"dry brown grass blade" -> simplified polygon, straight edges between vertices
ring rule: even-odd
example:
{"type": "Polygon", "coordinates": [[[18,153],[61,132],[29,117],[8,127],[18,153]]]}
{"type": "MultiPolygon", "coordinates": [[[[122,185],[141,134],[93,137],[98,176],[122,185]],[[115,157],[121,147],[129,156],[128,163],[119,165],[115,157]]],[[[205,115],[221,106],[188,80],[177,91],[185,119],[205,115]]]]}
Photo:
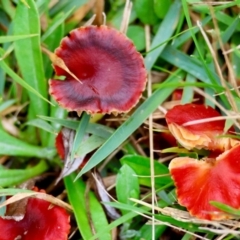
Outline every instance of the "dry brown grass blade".
{"type": "MultiPolygon", "coordinates": [[[[154,207],[156,199],[155,188],[155,180],[154,157],[154,149],[153,130],[153,116],[151,113],[148,120],[149,124],[149,139],[150,159],[150,163],[151,183],[151,190],[152,202],[151,200],[152,207],[153,221],[155,221],[154,212],[154,207]]],[[[145,29],[146,45],[146,51],[149,51],[150,49],[151,38],[150,40],[151,33],[149,25],[145,25],[145,29]]],[[[152,94],[152,83],[151,74],[152,73],[148,72],[148,87],[147,85],[148,96],[149,98],[152,94]]],[[[152,228],[152,239],[154,240],[155,232],[155,226],[153,223],[152,228]]]]}
{"type": "Polygon", "coordinates": [[[209,122],[215,121],[219,121],[229,119],[240,119],[240,115],[235,115],[237,116],[221,116],[217,117],[207,118],[196,120],[186,122],[181,126],[188,126],[198,124],[209,122]]]}
{"type": "Polygon", "coordinates": [[[102,25],[104,21],[103,20],[103,15],[105,2],[104,0],[99,0],[95,1],[95,3],[93,7],[93,11],[95,15],[96,13],[96,17],[93,23],[96,25],[102,25]]]}
{"type": "MultiPolygon", "coordinates": [[[[208,230],[215,233],[221,234],[225,233],[234,234],[240,234],[240,231],[234,231],[233,233],[232,227],[236,227],[238,228],[240,227],[240,223],[238,221],[228,220],[216,221],[204,220],[193,217],[187,212],[174,208],[169,207],[161,208],[155,206],[154,209],[159,212],[165,215],[170,216],[175,219],[179,221],[192,223],[199,224],[203,224],[204,226],[209,225],[215,227],[213,228],[208,227],[207,230],[208,230]],[[218,232],[217,230],[216,228],[218,228],[218,232]]],[[[152,209],[152,205],[137,199],[130,198],[130,200],[137,203],[152,209]]],[[[198,228],[205,229],[205,227],[204,227],[200,227],[198,228]]]]}
{"type": "MultiPolygon", "coordinates": [[[[193,87],[194,91],[200,95],[214,103],[220,110],[228,116],[232,116],[232,113],[231,115],[230,111],[227,110],[220,104],[211,96],[207,94],[202,90],[196,87],[193,87]]],[[[239,129],[240,127],[239,123],[235,120],[233,120],[233,122],[239,129]]]]}
{"type": "MultiPolygon", "coordinates": [[[[223,54],[223,55],[224,59],[228,69],[229,76],[229,80],[238,96],[240,96],[240,93],[238,88],[237,85],[236,79],[232,65],[228,57],[228,55],[223,54]]],[[[221,37],[220,35],[220,31],[218,25],[218,21],[217,23],[213,7],[211,5],[210,8],[210,12],[212,17],[215,30],[217,34],[218,42],[219,40],[220,47],[222,51],[222,53],[224,53],[226,50],[221,37]]],[[[229,93],[231,94],[230,90],[228,88],[229,93]]],[[[234,102],[235,104],[235,101],[234,102]]]]}
{"type": "Polygon", "coordinates": [[[82,84],[82,83],[77,77],[77,76],[72,73],[68,68],[62,59],[60,58],[55,54],[47,49],[43,47],[41,47],[42,51],[48,55],[50,60],[51,60],[52,64],[59,67],[60,68],[64,70],[70,75],[77,81],[82,84]]]}
{"type": "Polygon", "coordinates": [[[132,2],[129,1],[131,0],[126,0],[126,2],[123,15],[122,18],[121,26],[120,28],[120,32],[124,33],[125,34],[126,34],[128,26],[131,13],[132,6],[132,2]]]}
{"type": "Polygon", "coordinates": [[[87,2],[87,3],[83,5],[75,11],[74,12],[71,18],[69,18],[68,22],[78,22],[82,21],[82,20],[87,14],[92,8],[93,10],[94,4],[99,0],[90,0],[88,1],[87,2]]]}
{"type": "Polygon", "coordinates": [[[197,21],[197,24],[209,49],[214,61],[215,67],[219,77],[222,85],[226,90],[226,95],[228,99],[230,104],[235,112],[237,112],[237,106],[232,95],[230,90],[225,82],[222,72],[222,71],[219,65],[216,51],[213,48],[208,38],[201,25],[200,21],[197,21]]]}
{"type": "Polygon", "coordinates": [[[31,192],[27,193],[20,193],[16,194],[5,201],[1,204],[0,203],[0,208],[6,206],[10,204],[18,201],[29,197],[33,197],[47,201],[53,204],[61,207],[67,210],[68,211],[73,211],[72,207],[70,205],[55,197],[47,194],[45,193],[34,192],[31,192]]]}

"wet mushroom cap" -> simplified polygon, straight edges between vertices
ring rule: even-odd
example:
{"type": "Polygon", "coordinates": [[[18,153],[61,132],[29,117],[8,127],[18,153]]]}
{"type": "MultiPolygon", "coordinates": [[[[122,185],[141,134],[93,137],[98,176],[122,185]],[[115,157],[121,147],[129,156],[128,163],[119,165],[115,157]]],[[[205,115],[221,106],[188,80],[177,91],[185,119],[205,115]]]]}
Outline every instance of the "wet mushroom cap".
{"type": "Polygon", "coordinates": [[[169,166],[170,173],[176,186],[177,192],[177,196],[179,204],[186,207],[190,213],[192,215],[199,218],[213,220],[229,219],[231,216],[210,205],[209,201],[217,201],[228,205],[236,209],[240,209],[240,168],[238,167],[240,162],[240,145],[237,145],[219,156],[215,159],[206,159],[206,161],[185,157],[181,157],[173,159],[169,166]]]}
{"type": "Polygon", "coordinates": [[[48,240],[66,240],[70,230],[69,217],[68,213],[63,208],[56,206],[51,206],[51,203],[41,199],[34,198],[30,198],[27,203],[26,212],[23,219],[18,221],[14,219],[10,219],[0,218],[0,230],[1,228],[0,240],[9,240],[18,239],[31,240],[35,239],[48,240]]]}
{"type": "Polygon", "coordinates": [[[89,113],[115,113],[126,112],[136,105],[145,87],[146,81],[146,73],[142,56],[137,51],[132,42],[125,35],[114,29],[106,26],[89,26],[79,28],[71,31],[69,35],[62,40],[60,47],[56,49],[55,54],[62,59],[68,68],[82,83],[80,83],[64,70],[56,65],[54,67],[57,76],[65,76],[65,81],[50,79],[50,93],[62,107],[70,111],[85,111],[89,113]]]}
{"type": "MultiPolygon", "coordinates": [[[[166,117],[168,124],[174,123],[180,126],[190,121],[198,120],[206,118],[210,118],[217,117],[221,116],[219,112],[212,108],[212,107],[201,104],[195,104],[189,103],[191,104],[177,105],[172,108],[172,109],[167,112],[166,117]]],[[[208,122],[201,123],[185,126],[185,128],[191,131],[203,131],[201,130],[209,131],[207,130],[213,131],[222,132],[224,128],[225,124],[225,120],[222,120],[218,121],[206,121],[208,122]]]]}

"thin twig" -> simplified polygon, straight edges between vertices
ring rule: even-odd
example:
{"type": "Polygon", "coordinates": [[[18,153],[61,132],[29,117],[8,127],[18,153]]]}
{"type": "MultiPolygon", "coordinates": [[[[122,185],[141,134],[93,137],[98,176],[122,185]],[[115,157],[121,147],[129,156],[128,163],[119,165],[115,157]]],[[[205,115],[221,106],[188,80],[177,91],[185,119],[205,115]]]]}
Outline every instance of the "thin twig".
{"type": "MultiPolygon", "coordinates": [[[[155,199],[155,183],[154,160],[154,151],[153,130],[153,116],[154,115],[150,114],[149,119],[149,140],[150,158],[150,163],[151,181],[151,187],[152,199],[151,204],[152,202],[152,207],[153,221],[155,221],[154,213],[155,199]]],[[[150,49],[150,29],[149,25],[145,25],[146,46],[146,50],[149,51],[150,49]]],[[[149,98],[152,94],[152,87],[151,74],[149,71],[148,76],[148,96],[149,98]]],[[[153,223],[152,228],[152,240],[156,239],[155,238],[155,226],[153,223]]]]}
{"type": "Polygon", "coordinates": [[[132,6],[132,2],[129,1],[131,0],[126,0],[126,2],[125,6],[122,20],[121,24],[120,31],[121,32],[125,34],[126,34],[128,26],[131,13],[132,6]]]}

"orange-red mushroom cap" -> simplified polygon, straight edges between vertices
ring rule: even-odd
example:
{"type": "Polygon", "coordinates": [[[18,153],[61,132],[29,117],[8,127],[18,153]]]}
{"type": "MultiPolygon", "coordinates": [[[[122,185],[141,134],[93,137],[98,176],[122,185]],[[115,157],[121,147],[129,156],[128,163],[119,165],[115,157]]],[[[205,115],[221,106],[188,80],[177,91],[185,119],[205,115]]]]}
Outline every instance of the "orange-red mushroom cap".
{"type": "Polygon", "coordinates": [[[60,47],[56,49],[55,54],[62,59],[67,67],[83,84],[79,83],[74,77],[58,66],[54,65],[56,75],[61,76],[66,76],[64,81],[52,79],[50,81],[50,93],[62,107],[70,111],[85,111],[89,113],[115,113],[126,112],[136,105],[145,87],[146,81],[146,72],[142,56],[137,51],[132,42],[123,34],[112,28],[105,26],[90,26],[79,28],[71,31],[69,35],[62,40],[60,47]]]}
{"type": "Polygon", "coordinates": [[[181,157],[173,159],[169,165],[170,173],[175,183],[177,191],[177,196],[179,204],[186,207],[190,214],[199,218],[213,220],[218,220],[231,218],[231,216],[210,205],[209,201],[217,201],[228,205],[236,209],[240,209],[240,170],[239,166],[240,162],[240,145],[237,145],[219,156],[215,159],[211,159],[204,161],[203,160],[199,161],[198,160],[186,157],[181,157]]]}
{"type": "Polygon", "coordinates": [[[58,206],[51,206],[51,203],[41,199],[34,198],[30,198],[27,203],[26,212],[22,220],[18,221],[14,219],[0,218],[0,240],[15,240],[13,239],[30,240],[38,239],[45,240],[67,240],[70,229],[69,219],[70,217],[68,213],[62,208],[58,206]]]}
{"type": "Polygon", "coordinates": [[[208,118],[212,118],[221,116],[220,113],[211,107],[200,104],[191,104],[178,105],[169,110],[166,115],[166,120],[168,124],[169,129],[173,135],[182,146],[188,149],[198,148],[199,149],[205,148],[210,150],[223,151],[228,150],[240,142],[231,138],[218,137],[219,135],[223,135],[224,133],[225,120],[208,121],[201,123],[189,125],[183,125],[188,122],[208,118]]]}

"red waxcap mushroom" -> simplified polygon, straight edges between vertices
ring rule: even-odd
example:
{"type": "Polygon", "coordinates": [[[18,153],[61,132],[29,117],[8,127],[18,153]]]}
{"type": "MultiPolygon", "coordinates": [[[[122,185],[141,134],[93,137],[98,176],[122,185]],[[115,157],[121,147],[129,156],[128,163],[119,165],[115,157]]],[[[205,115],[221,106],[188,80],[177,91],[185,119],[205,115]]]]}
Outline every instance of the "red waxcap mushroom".
{"type": "Polygon", "coordinates": [[[69,219],[70,217],[66,210],[58,206],[53,206],[47,201],[41,199],[33,198],[29,198],[26,208],[26,212],[22,220],[18,220],[6,218],[0,218],[0,227],[1,231],[0,236],[0,240],[15,240],[19,239],[24,240],[32,240],[36,239],[47,240],[67,240],[70,229],[69,219]]]}
{"type": "Polygon", "coordinates": [[[240,142],[231,138],[221,137],[217,136],[224,134],[225,120],[207,121],[203,123],[194,124],[190,125],[184,125],[190,121],[199,120],[207,118],[212,118],[221,116],[220,113],[211,107],[200,104],[191,104],[178,105],[169,110],[166,115],[166,120],[168,124],[169,129],[173,135],[182,146],[189,150],[194,148],[201,149],[203,148],[211,150],[217,150],[222,152],[231,148],[240,142]]]}
{"type": "Polygon", "coordinates": [[[56,137],[55,140],[55,145],[57,152],[62,160],[66,159],[65,158],[65,149],[63,139],[63,135],[61,130],[56,137]]]}
{"type": "Polygon", "coordinates": [[[112,28],[105,26],[89,26],[85,27],[81,27],[70,32],[70,34],[62,40],[60,47],[55,50],[57,57],[62,59],[69,71],[64,70],[57,65],[53,63],[54,68],[57,76],[64,76],[65,80],[50,79],[50,93],[59,104],[64,108],[70,111],[85,111],[89,113],[115,113],[126,112],[136,105],[145,87],[146,81],[146,72],[142,56],[136,49],[132,42],[122,33],[112,28]]]}
{"type": "Polygon", "coordinates": [[[228,219],[232,217],[209,204],[210,201],[217,201],[228,205],[236,209],[240,209],[240,170],[239,166],[240,160],[240,145],[238,145],[215,158],[202,160],[199,161],[188,157],[181,157],[173,159],[169,165],[170,173],[175,183],[177,191],[177,196],[179,204],[186,207],[190,214],[202,219],[215,220],[228,219]]]}

